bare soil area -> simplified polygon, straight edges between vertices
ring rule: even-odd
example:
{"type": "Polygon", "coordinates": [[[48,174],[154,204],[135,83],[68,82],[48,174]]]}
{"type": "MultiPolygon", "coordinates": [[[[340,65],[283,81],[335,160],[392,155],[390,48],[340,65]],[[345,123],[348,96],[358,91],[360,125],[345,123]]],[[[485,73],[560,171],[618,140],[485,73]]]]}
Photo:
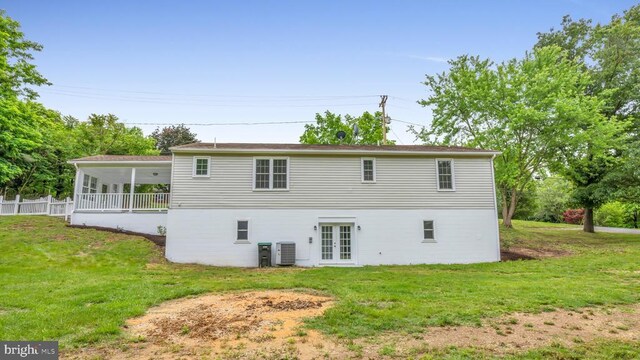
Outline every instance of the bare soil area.
{"type": "Polygon", "coordinates": [[[225,359],[332,359],[358,358],[373,359],[415,356],[426,353],[430,350],[453,346],[478,348],[494,354],[514,353],[555,343],[559,343],[570,346],[599,339],[615,339],[640,342],[640,305],[626,306],[615,308],[588,308],[574,311],[562,310],[534,314],[518,313],[486,321],[482,326],[460,326],[427,328],[424,333],[411,335],[394,333],[353,341],[333,339],[301,327],[304,318],[319,316],[333,303],[331,298],[315,294],[289,291],[252,291],[252,292],[217,295],[208,295],[171,301],[151,309],[144,316],[128,320],[125,330],[132,340],[118,347],[85,349],[62,354],[64,358],[85,359],[198,359],[202,358],[225,359]]]}
{"type": "Polygon", "coordinates": [[[556,249],[535,249],[523,247],[510,247],[509,249],[505,249],[501,250],[501,261],[526,260],[532,260],[549,258],[554,257],[558,257],[570,255],[570,252],[562,250],[556,249]]]}

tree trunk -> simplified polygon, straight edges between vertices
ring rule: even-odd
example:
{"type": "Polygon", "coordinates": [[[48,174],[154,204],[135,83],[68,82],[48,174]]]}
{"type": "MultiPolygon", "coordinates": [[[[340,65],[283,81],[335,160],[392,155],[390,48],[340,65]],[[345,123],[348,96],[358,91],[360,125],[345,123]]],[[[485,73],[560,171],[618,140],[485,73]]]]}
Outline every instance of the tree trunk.
{"type": "Polygon", "coordinates": [[[585,208],[585,210],[583,220],[583,231],[586,232],[593,233],[595,232],[594,228],[593,215],[593,208],[585,208]]]}
{"type": "Polygon", "coordinates": [[[515,189],[512,189],[511,192],[510,201],[507,205],[506,196],[503,195],[503,225],[508,228],[512,228],[512,218],[515,212],[517,203],[517,193],[515,189]]]}
{"type": "Polygon", "coordinates": [[[512,227],[511,220],[508,216],[509,211],[506,193],[503,189],[502,194],[502,213],[503,225],[506,227],[512,227]]]}

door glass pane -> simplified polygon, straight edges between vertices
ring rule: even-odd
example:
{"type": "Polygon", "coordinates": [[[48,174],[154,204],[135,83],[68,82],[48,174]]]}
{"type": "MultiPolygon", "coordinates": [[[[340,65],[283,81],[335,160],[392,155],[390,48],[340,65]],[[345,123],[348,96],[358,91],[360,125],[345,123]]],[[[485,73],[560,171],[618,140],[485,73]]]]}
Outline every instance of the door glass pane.
{"type": "Polygon", "coordinates": [[[340,260],[351,260],[351,225],[343,225],[339,227],[340,229],[340,260]]]}
{"type": "Polygon", "coordinates": [[[329,260],[333,259],[333,226],[329,226],[323,225],[321,228],[321,242],[322,260],[329,260]]]}

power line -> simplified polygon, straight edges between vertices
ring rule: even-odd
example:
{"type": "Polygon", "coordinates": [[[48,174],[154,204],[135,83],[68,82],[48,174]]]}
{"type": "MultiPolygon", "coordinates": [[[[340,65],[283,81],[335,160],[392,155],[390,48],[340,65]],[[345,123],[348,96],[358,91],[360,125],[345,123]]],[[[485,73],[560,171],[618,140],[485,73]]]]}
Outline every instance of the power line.
{"type": "Polygon", "coordinates": [[[145,122],[124,122],[128,125],[162,126],[175,125],[201,126],[241,126],[264,125],[272,125],[291,124],[314,123],[316,121],[275,121],[271,122],[246,122],[210,123],[167,123],[145,122]]]}
{"type": "Polygon", "coordinates": [[[42,93],[48,93],[58,95],[80,98],[84,98],[100,100],[108,100],[142,103],[177,105],[199,106],[218,107],[232,107],[236,106],[249,107],[286,107],[290,108],[305,107],[323,107],[360,106],[371,106],[375,103],[320,103],[298,104],[291,105],[286,103],[278,104],[271,101],[265,104],[256,104],[255,101],[223,101],[219,100],[215,101],[180,99],[174,100],[170,99],[130,97],[122,96],[113,96],[97,94],[87,94],[67,92],[57,91],[45,91],[42,93]]]}
{"type": "MultiPolygon", "coordinates": [[[[161,92],[139,91],[116,89],[112,89],[64,85],[54,85],[54,88],[80,89],[107,92],[115,92],[135,94],[145,94],[171,96],[203,97],[237,98],[245,98],[284,99],[312,99],[316,98],[320,99],[361,98],[372,98],[380,96],[378,95],[300,95],[245,95],[211,94],[197,94],[181,93],[161,92]]],[[[70,92],[75,90],[66,90],[70,92]]]]}
{"type": "Polygon", "coordinates": [[[393,129],[393,128],[390,127],[390,129],[393,134],[400,143],[401,145],[405,145],[404,144],[403,142],[395,132],[393,129]]]}
{"type": "Polygon", "coordinates": [[[398,122],[407,124],[411,125],[420,126],[426,126],[423,124],[421,124],[405,121],[393,118],[391,120],[398,122]]]}

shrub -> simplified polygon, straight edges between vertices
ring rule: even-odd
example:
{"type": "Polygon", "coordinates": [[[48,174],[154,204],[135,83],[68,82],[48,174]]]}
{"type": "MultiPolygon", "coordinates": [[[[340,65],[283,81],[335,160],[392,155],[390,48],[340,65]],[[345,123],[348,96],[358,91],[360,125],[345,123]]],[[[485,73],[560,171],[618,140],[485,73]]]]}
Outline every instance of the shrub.
{"type": "Polygon", "coordinates": [[[565,223],[574,224],[582,224],[584,213],[584,209],[569,209],[563,212],[563,220],[565,223]]]}
{"type": "Polygon", "coordinates": [[[572,188],[571,183],[564,179],[559,177],[549,177],[539,182],[536,191],[537,209],[532,219],[537,221],[552,222],[558,223],[564,221],[563,211],[570,207],[572,188]]]}
{"type": "Polygon", "coordinates": [[[600,226],[615,227],[626,227],[627,225],[625,219],[626,211],[624,204],[617,202],[610,202],[605,204],[598,209],[595,214],[595,224],[600,226]]]}

